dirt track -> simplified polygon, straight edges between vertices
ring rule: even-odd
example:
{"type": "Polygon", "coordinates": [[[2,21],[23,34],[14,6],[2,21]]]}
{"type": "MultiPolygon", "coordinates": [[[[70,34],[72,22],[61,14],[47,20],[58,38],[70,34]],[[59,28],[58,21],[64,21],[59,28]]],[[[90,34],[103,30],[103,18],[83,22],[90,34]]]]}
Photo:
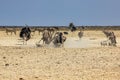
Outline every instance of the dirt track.
{"type": "Polygon", "coordinates": [[[115,35],[117,36],[118,47],[101,47],[99,44],[100,41],[106,39],[104,35],[101,31],[95,32],[97,31],[85,31],[84,37],[80,40],[78,40],[77,33],[78,32],[67,34],[68,39],[65,44],[65,48],[52,48],[54,47],[49,48],[45,47],[43,48],[39,48],[35,47],[35,42],[39,41],[40,37],[37,33],[33,36],[31,40],[28,41],[28,45],[20,45],[23,43],[19,42],[18,41],[19,37],[18,35],[19,31],[16,36],[14,35],[6,35],[4,31],[0,31],[0,43],[0,70],[0,80],[49,80],[119,80],[120,78],[120,57],[119,36],[119,31],[115,31],[115,35]]]}

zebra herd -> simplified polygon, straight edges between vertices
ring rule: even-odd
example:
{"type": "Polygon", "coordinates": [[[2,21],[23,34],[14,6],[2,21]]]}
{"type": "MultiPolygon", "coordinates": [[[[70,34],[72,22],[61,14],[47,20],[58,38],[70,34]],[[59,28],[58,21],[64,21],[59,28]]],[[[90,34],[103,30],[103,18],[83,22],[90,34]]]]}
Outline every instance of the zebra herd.
{"type": "MultiPolygon", "coordinates": [[[[39,44],[37,44],[41,42],[42,40],[43,42],[43,44],[48,44],[48,45],[52,42],[56,47],[63,46],[65,41],[66,41],[67,37],[65,35],[64,37],[64,33],[66,35],[68,35],[68,32],[61,32],[60,33],[59,28],[50,28],[38,29],[40,28],[36,29],[38,28],[30,29],[29,27],[26,27],[22,28],[19,34],[19,37],[23,40],[23,44],[27,44],[27,42],[31,37],[31,33],[35,34],[35,31],[38,31],[38,34],[42,33],[42,37],[39,42],[35,45],[39,46],[39,44]]],[[[11,36],[13,32],[16,36],[16,29],[14,28],[6,28],[6,32],[8,36],[8,33],[11,33],[11,36]]],[[[78,34],[79,38],[81,38],[83,36],[83,32],[81,30],[78,34]]]]}
{"type": "MultiPolygon", "coordinates": [[[[35,34],[35,31],[38,31],[38,34],[42,33],[42,37],[38,43],[36,43],[37,46],[41,46],[39,44],[42,40],[43,42],[43,44],[47,44],[48,45],[52,42],[56,47],[59,46],[63,46],[65,41],[66,41],[67,37],[63,35],[68,35],[68,32],[60,32],[59,29],[53,28],[48,28],[38,29],[40,28],[36,29],[38,28],[30,29],[29,27],[25,27],[21,29],[20,34],[19,35],[21,39],[22,37],[23,43],[23,44],[27,44],[27,42],[31,37],[31,33],[35,34]]],[[[106,31],[104,30],[103,32],[107,38],[107,40],[103,41],[100,42],[101,46],[116,46],[117,42],[116,41],[116,37],[114,33],[115,32],[106,31]]],[[[9,32],[10,33],[12,34],[13,32],[16,36],[16,29],[14,28],[6,28],[6,32],[7,36],[9,32]]],[[[83,33],[84,33],[81,29],[78,33],[79,40],[80,39],[83,37],[83,33]]],[[[73,32],[72,30],[71,32],[73,32]]]]}

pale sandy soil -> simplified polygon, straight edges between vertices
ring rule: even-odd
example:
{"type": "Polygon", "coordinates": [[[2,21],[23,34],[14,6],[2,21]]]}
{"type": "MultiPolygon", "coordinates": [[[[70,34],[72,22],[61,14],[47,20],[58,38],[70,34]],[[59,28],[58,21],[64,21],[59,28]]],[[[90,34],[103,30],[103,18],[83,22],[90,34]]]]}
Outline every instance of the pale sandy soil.
{"type": "Polygon", "coordinates": [[[85,31],[83,37],[80,41],[77,36],[77,32],[71,33],[67,36],[67,40],[64,45],[64,48],[54,48],[53,46],[47,47],[36,47],[35,44],[42,37],[37,34],[37,33],[29,40],[27,45],[22,45],[22,42],[19,41],[19,35],[18,37],[19,31],[16,36],[14,35],[6,35],[4,31],[0,31],[0,80],[120,80],[120,50],[119,43],[120,45],[119,37],[120,37],[119,33],[120,31],[114,31],[117,36],[117,43],[118,41],[117,47],[101,47],[100,45],[100,41],[105,40],[106,40],[105,35],[100,31],[85,31]]]}

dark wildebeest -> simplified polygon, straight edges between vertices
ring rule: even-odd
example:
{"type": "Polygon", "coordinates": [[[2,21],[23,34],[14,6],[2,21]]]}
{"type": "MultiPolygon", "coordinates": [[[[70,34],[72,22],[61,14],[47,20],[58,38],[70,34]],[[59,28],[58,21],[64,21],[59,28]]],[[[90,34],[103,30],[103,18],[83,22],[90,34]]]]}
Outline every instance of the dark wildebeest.
{"type": "Polygon", "coordinates": [[[11,33],[11,36],[13,32],[16,36],[16,29],[14,28],[6,28],[6,33],[8,36],[8,33],[11,33]]]}
{"type": "Polygon", "coordinates": [[[23,40],[23,45],[25,40],[27,45],[27,41],[31,38],[31,31],[29,27],[24,27],[23,29],[22,27],[20,34],[20,38],[24,39],[23,40]]]}
{"type": "Polygon", "coordinates": [[[54,37],[53,40],[53,44],[57,47],[63,46],[62,47],[64,46],[64,42],[65,42],[67,38],[65,36],[64,37],[62,32],[61,32],[57,32],[54,37]]]}

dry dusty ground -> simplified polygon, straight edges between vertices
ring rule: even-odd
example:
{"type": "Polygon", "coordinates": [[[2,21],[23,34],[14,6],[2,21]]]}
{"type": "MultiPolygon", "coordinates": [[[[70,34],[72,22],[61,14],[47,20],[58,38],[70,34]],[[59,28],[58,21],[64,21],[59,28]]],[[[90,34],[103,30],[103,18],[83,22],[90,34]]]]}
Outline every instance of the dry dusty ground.
{"type": "MultiPolygon", "coordinates": [[[[78,37],[78,31],[71,33],[70,30],[68,35],[64,35],[67,37],[67,40],[64,45],[65,48],[82,48],[97,47],[101,47],[100,44],[101,41],[107,40],[107,39],[103,33],[101,32],[103,31],[84,31],[84,35],[80,40],[78,37]]],[[[23,45],[23,41],[22,43],[20,39],[19,41],[20,37],[19,39],[19,31],[17,31],[17,35],[13,35],[15,34],[11,35],[10,32],[8,36],[5,32],[6,31],[0,31],[0,46],[12,46],[27,47],[36,47],[36,43],[40,40],[42,36],[41,37],[42,33],[39,35],[37,31],[27,43],[27,45],[23,45]]],[[[116,36],[117,36],[117,46],[120,46],[120,31],[114,31],[116,36]]],[[[50,46],[45,46],[48,47],[54,47],[52,43],[51,42],[50,46]]],[[[42,45],[42,40],[41,43],[42,45]]]]}
{"type": "Polygon", "coordinates": [[[65,35],[67,36],[67,40],[64,45],[65,45],[64,48],[53,48],[53,46],[47,47],[41,47],[37,48],[35,45],[35,42],[39,41],[41,37],[36,32],[34,36],[32,36],[32,39],[28,41],[28,45],[22,45],[22,42],[19,41],[19,32],[17,32],[17,35],[6,35],[4,31],[0,31],[0,80],[120,80],[120,49],[119,45],[120,43],[119,39],[120,35],[119,33],[120,31],[114,31],[116,36],[117,36],[117,47],[101,47],[100,45],[100,41],[105,40],[106,40],[105,35],[100,31],[86,31],[84,32],[84,36],[80,41],[77,36],[77,32],[71,33],[69,35],[65,35]]]}

